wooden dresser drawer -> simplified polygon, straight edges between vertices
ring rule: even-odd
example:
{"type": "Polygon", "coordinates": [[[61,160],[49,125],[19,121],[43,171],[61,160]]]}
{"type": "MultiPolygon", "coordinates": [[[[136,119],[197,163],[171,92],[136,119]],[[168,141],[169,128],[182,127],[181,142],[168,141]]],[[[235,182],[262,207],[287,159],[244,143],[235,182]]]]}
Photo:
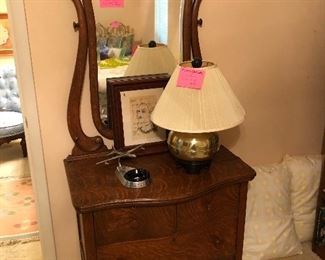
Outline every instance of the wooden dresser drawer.
{"type": "Polygon", "coordinates": [[[214,247],[210,241],[206,240],[202,234],[198,234],[200,235],[193,237],[186,235],[179,237],[167,237],[159,239],[146,240],[129,242],[130,243],[117,243],[99,247],[97,251],[97,260],[117,259],[130,260],[155,260],[159,259],[168,260],[185,260],[192,259],[215,260],[235,260],[235,254],[223,254],[214,247]]]}
{"type": "Polygon", "coordinates": [[[206,239],[208,241],[216,248],[218,255],[229,256],[234,256],[236,252],[236,247],[238,215],[239,194],[240,195],[239,185],[232,185],[219,190],[217,190],[192,201],[178,205],[177,212],[177,228],[178,232],[182,237],[182,234],[191,234],[194,236],[203,235],[202,239],[206,239]]]}
{"type": "Polygon", "coordinates": [[[175,231],[176,223],[176,207],[174,206],[154,207],[140,207],[116,208],[105,210],[94,213],[94,222],[96,241],[96,245],[104,245],[117,242],[130,241],[162,237],[170,235],[175,231]]]}

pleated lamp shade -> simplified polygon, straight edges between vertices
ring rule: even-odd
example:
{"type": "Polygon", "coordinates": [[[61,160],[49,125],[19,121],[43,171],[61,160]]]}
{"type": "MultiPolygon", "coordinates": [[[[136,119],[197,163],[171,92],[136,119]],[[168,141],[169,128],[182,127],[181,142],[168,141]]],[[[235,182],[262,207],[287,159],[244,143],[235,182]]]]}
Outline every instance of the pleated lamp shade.
{"type": "Polygon", "coordinates": [[[176,66],[176,61],[173,55],[170,51],[167,46],[163,44],[159,44],[155,47],[149,47],[147,43],[142,45],[138,46],[126,70],[125,75],[126,76],[142,75],[153,74],[165,73],[172,74],[176,66]]]}
{"type": "Polygon", "coordinates": [[[203,81],[201,89],[186,88],[177,86],[179,74],[182,67],[192,67],[190,62],[185,62],[177,66],[155,107],[151,115],[151,119],[153,123],[163,128],[174,131],[185,133],[196,133],[215,132],[231,128],[236,126],[244,121],[245,111],[234,94],[230,86],[217,66],[210,62],[203,62],[202,68],[191,68],[195,70],[205,71],[205,75],[203,81]]]}

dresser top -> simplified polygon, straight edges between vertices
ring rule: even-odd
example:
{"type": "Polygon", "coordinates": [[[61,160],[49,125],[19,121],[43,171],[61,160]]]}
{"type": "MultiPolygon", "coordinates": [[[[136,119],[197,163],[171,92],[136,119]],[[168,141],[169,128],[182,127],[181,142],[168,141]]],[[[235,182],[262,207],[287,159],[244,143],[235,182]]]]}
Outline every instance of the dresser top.
{"type": "Polygon", "coordinates": [[[109,165],[100,164],[96,166],[96,162],[103,160],[106,157],[88,158],[79,158],[69,157],[64,160],[65,166],[72,202],[75,208],[79,212],[87,212],[112,207],[143,205],[154,204],[158,205],[175,203],[192,199],[215,189],[221,188],[225,185],[246,182],[254,178],[255,174],[254,170],[222,145],[215,158],[209,168],[204,169],[198,174],[188,174],[175,160],[168,152],[164,153],[142,156],[132,159],[126,159],[122,161],[123,165],[134,167],[143,168],[150,172],[151,179],[151,183],[146,187],[138,189],[127,188],[122,185],[115,174],[117,162],[113,162],[109,165]]]}

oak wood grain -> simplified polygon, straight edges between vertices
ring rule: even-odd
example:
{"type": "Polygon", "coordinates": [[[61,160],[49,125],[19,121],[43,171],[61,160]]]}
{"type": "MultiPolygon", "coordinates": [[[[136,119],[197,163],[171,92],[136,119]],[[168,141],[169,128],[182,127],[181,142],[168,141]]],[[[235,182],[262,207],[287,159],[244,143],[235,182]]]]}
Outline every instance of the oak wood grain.
{"type": "Polygon", "coordinates": [[[94,213],[95,230],[96,236],[96,241],[98,245],[102,245],[119,242],[164,237],[170,235],[175,231],[176,223],[176,209],[172,206],[167,206],[163,207],[137,207],[115,208],[94,213]]]}
{"type": "Polygon", "coordinates": [[[235,253],[230,254],[223,251],[213,237],[203,229],[192,233],[178,234],[174,236],[157,239],[137,241],[137,242],[120,243],[98,247],[98,259],[102,260],[111,259],[173,259],[177,260],[188,259],[205,259],[231,260],[235,259],[235,253]]]}
{"type": "Polygon", "coordinates": [[[236,256],[236,260],[240,260],[242,255],[243,250],[244,232],[245,227],[246,207],[248,184],[246,183],[241,183],[239,189],[239,201],[237,209],[238,213],[237,232],[236,256]]]}
{"type": "Polygon", "coordinates": [[[68,157],[65,161],[65,166],[73,205],[78,212],[83,212],[92,211],[109,207],[119,207],[131,205],[157,205],[168,204],[192,199],[219,187],[232,183],[246,182],[255,177],[255,171],[225,148],[221,147],[210,167],[202,170],[199,175],[190,175],[180,166],[168,152],[164,153],[145,156],[141,156],[135,159],[127,159],[122,163],[130,166],[139,167],[147,169],[150,173],[152,181],[150,185],[144,188],[138,189],[128,189],[121,185],[115,175],[115,171],[117,164],[113,162],[109,165],[95,165],[104,157],[74,159],[74,157],[68,157]]]}
{"type": "Polygon", "coordinates": [[[192,33],[192,0],[184,0],[182,26],[182,59],[183,61],[187,61],[191,60],[191,53],[192,33]]]}
{"type": "Polygon", "coordinates": [[[95,230],[93,224],[93,214],[89,213],[85,214],[77,214],[78,224],[79,237],[81,246],[81,254],[83,259],[95,259],[97,258],[97,254],[95,238],[95,230]]]}
{"type": "Polygon", "coordinates": [[[199,7],[200,9],[201,0],[194,0],[193,4],[192,17],[191,16],[192,22],[191,21],[192,27],[192,33],[191,40],[192,54],[193,58],[197,58],[202,59],[201,51],[200,47],[198,29],[198,25],[199,27],[198,21],[199,7]]]}
{"type": "Polygon", "coordinates": [[[218,250],[222,251],[225,255],[234,255],[236,251],[236,239],[238,216],[237,206],[239,201],[239,185],[231,185],[217,190],[206,195],[179,205],[177,212],[178,217],[177,221],[178,233],[188,233],[192,230],[205,230],[205,233],[211,237],[218,246],[218,250]]]}

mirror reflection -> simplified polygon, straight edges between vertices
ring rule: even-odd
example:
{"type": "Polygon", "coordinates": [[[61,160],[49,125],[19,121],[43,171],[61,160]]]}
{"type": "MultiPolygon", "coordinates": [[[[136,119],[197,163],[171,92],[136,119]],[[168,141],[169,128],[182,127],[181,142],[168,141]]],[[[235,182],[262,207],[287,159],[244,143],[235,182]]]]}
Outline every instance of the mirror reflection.
{"type": "Polygon", "coordinates": [[[171,74],[176,65],[176,56],[179,52],[179,16],[180,0],[174,0],[170,1],[164,0],[124,0],[124,4],[122,8],[101,8],[99,0],[92,0],[96,23],[97,51],[100,113],[103,121],[107,119],[106,79],[116,77],[139,75],[162,73],[166,73],[171,74]],[[173,45],[174,54],[170,51],[169,44],[173,45]]]}

